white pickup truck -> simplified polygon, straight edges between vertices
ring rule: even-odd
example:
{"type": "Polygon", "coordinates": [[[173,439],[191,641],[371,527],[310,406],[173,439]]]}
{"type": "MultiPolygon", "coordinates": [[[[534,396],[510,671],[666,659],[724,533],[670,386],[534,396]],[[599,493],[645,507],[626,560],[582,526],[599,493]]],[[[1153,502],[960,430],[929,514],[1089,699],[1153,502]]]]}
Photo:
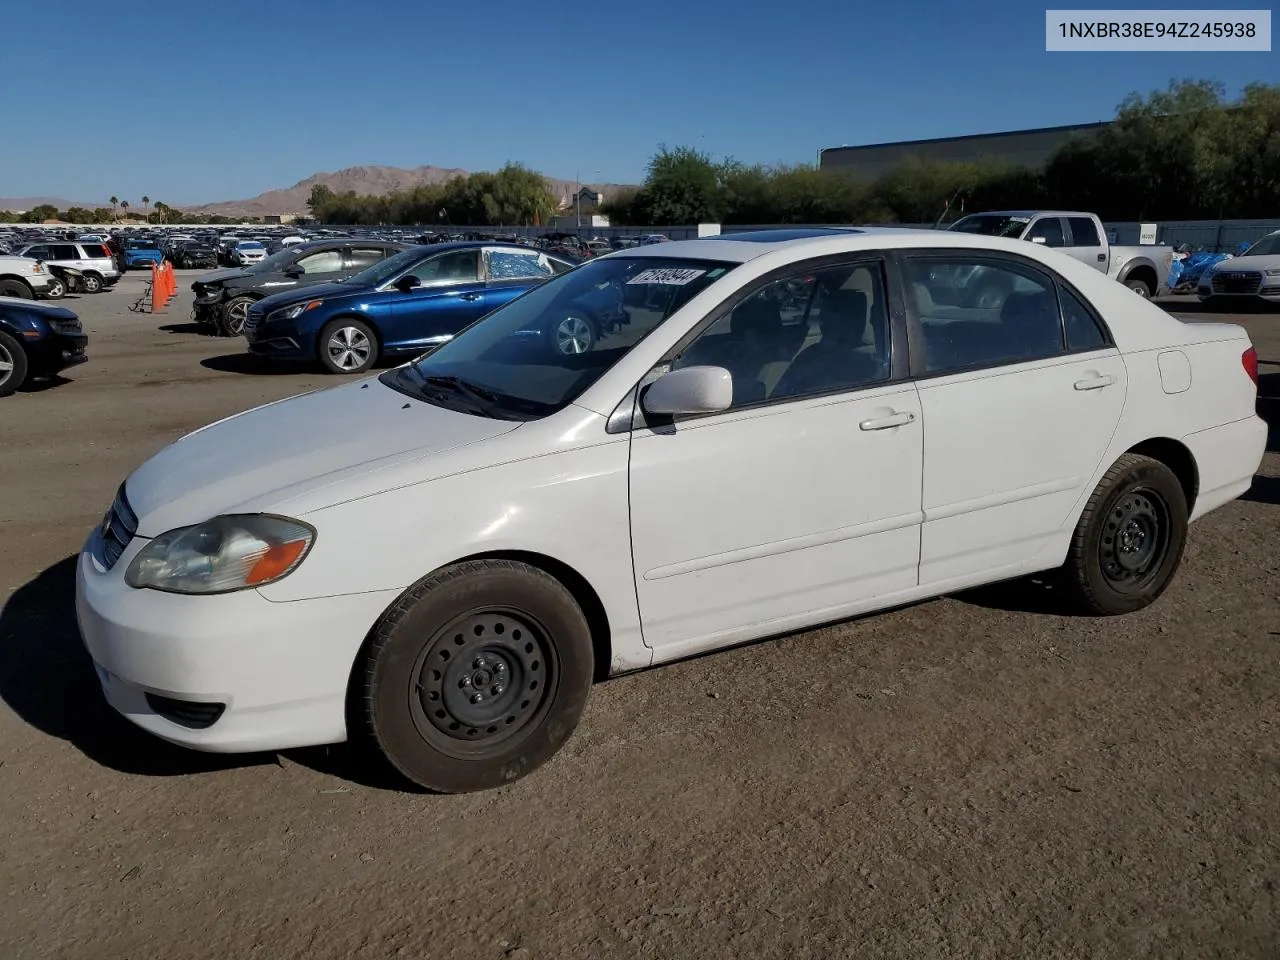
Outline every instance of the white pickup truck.
{"type": "Polygon", "coordinates": [[[1168,292],[1168,277],[1172,259],[1172,247],[1164,245],[1111,246],[1099,217],[1089,213],[1060,211],[996,211],[970,214],[951,224],[948,230],[1022,239],[1048,246],[1094,267],[1140,295],[1147,298],[1168,292]]]}

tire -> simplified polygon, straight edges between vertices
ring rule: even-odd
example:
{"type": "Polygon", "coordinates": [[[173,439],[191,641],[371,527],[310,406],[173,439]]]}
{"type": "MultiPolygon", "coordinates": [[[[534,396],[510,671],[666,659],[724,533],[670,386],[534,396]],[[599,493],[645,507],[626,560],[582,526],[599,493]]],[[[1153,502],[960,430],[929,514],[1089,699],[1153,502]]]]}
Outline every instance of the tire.
{"type": "Polygon", "coordinates": [[[1128,289],[1145,299],[1149,299],[1155,294],[1146,280],[1138,278],[1126,280],[1125,284],[1128,289]]]}
{"type": "Polygon", "coordinates": [[[570,356],[588,352],[599,338],[598,327],[591,317],[575,312],[567,315],[552,328],[549,334],[551,347],[559,356],[570,356]]]}
{"type": "Polygon", "coordinates": [[[5,280],[0,280],[0,297],[11,297],[25,299],[35,299],[34,291],[24,281],[7,279],[5,280]]]}
{"type": "Polygon", "coordinates": [[[25,352],[18,341],[6,333],[0,331],[0,398],[9,396],[22,386],[27,376],[28,364],[25,352]]]}
{"type": "Polygon", "coordinates": [[[223,304],[218,314],[217,328],[221,336],[232,337],[241,335],[249,307],[257,301],[253,296],[241,296],[234,297],[223,304]]]}
{"type": "Polygon", "coordinates": [[[1180,481],[1166,465],[1149,457],[1126,453],[1107,471],[1089,499],[1075,529],[1061,579],[1070,599],[1086,613],[1116,615],[1136,611],[1153,603],[1167,588],[1180,564],[1188,531],[1188,506],[1180,481]]]}
{"type": "Polygon", "coordinates": [[[366,732],[378,751],[407,779],[428,789],[446,793],[461,793],[498,787],[524,777],[553,756],[564,744],[579,722],[593,678],[593,649],[587,621],[571,594],[559,581],[537,568],[504,559],[463,562],[436,572],[406,593],[376,627],[362,665],[354,674],[366,732]]]}
{"type": "Polygon", "coordinates": [[[101,276],[96,273],[85,273],[82,278],[83,289],[86,294],[96,294],[102,291],[103,287],[103,281],[101,276]]]}
{"type": "Polygon", "coordinates": [[[319,359],[329,373],[346,375],[363,373],[372,367],[377,360],[379,353],[378,340],[372,329],[365,322],[351,318],[338,318],[325,325],[318,340],[319,359]]]}
{"type": "Polygon", "coordinates": [[[55,300],[61,299],[66,296],[67,290],[65,282],[57,277],[51,277],[50,281],[45,290],[43,295],[46,299],[55,300]]]}

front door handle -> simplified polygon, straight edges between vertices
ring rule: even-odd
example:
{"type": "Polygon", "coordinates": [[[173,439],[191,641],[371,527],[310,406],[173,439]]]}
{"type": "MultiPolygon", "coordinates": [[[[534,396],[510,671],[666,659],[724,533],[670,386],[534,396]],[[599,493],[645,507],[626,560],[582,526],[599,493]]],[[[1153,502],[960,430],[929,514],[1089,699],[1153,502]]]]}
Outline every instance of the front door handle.
{"type": "Polygon", "coordinates": [[[474,301],[480,299],[481,295],[482,294],[473,292],[471,293],[465,293],[460,295],[460,298],[466,301],[474,301]]]}
{"type": "Polygon", "coordinates": [[[1077,390],[1091,390],[1104,388],[1115,383],[1117,379],[1112,375],[1099,375],[1081,380],[1075,382],[1074,387],[1077,390]]]}
{"type": "Polygon", "coordinates": [[[867,431],[888,429],[913,423],[916,418],[914,412],[897,412],[888,416],[864,420],[859,425],[861,430],[867,431]]]}

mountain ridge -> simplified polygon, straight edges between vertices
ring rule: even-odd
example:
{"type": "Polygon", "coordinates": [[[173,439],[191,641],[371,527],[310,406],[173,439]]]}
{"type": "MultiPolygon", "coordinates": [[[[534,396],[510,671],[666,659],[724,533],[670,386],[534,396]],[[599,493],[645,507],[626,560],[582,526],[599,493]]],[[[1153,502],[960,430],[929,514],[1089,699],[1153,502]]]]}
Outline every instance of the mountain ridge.
{"type": "MultiPolygon", "coordinates": [[[[324,184],[337,193],[351,191],[363,195],[381,195],[422,185],[443,183],[455,177],[469,175],[470,171],[460,168],[447,168],[430,165],[408,168],[379,165],[358,165],[337,170],[317,172],[288,187],[269,190],[248,199],[218,201],[199,204],[173,205],[184,213],[229,216],[261,216],[304,215],[308,212],[306,202],[314,186],[324,184]]],[[[0,198],[0,210],[29,210],[41,204],[50,204],[64,211],[71,206],[111,208],[108,202],[75,202],[56,197],[28,197],[24,198],[0,198]]],[[[552,192],[563,203],[568,203],[578,186],[578,181],[545,177],[552,192]]],[[[630,187],[622,184],[588,184],[583,181],[582,185],[604,193],[606,197],[612,192],[630,187]]],[[[143,213],[140,202],[130,199],[130,213],[143,213]]]]}

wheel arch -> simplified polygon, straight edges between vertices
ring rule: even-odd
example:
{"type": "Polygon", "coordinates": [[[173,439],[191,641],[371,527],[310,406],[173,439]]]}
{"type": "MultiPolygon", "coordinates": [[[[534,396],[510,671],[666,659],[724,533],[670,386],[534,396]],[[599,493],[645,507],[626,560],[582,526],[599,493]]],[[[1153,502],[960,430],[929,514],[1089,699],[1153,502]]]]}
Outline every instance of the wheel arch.
{"type": "Polygon", "coordinates": [[[1150,261],[1144,258],[1137,258],[1126,263],[1117,277],[1117,282],[1126,283],[1131,280],[1140,279],[1147,282],[1152,292],[1153,296],[1159,293],[1159,278],[1155,265],[1150,261]]]}
{"type": "Polygon", "coordinates": [[[323,346],[323,333],[333,323],[345,320],[355,320],[368,327],[373,334],[377,351],[378,359],[382,359],[385,346],[385,340],[383,332],[376,321],[371,317],[348,311],[336,314],[324,320],[315,330],[315,348],[316,360],[320,359],[323,346]]]}
{"type": "Polygon", "coordinates": [[[1199,475],[1198,466],[1190,449],[1179,441],[1164,436],[1146,440],[1131,447],[1125,452],[1149,457],[1162,463],[1174,473],[1180,484],[1186,497],[1188,515],[1193,513],[1199,489],[1199,475]]]}
{"type": "Polygon", "coordinates": [[[23,277],[19,275],[7,274],[0,274],[0,282],[11,281],[21,283],[30,292],[34,295],[34,289],[30,283],[23,277]]]}

